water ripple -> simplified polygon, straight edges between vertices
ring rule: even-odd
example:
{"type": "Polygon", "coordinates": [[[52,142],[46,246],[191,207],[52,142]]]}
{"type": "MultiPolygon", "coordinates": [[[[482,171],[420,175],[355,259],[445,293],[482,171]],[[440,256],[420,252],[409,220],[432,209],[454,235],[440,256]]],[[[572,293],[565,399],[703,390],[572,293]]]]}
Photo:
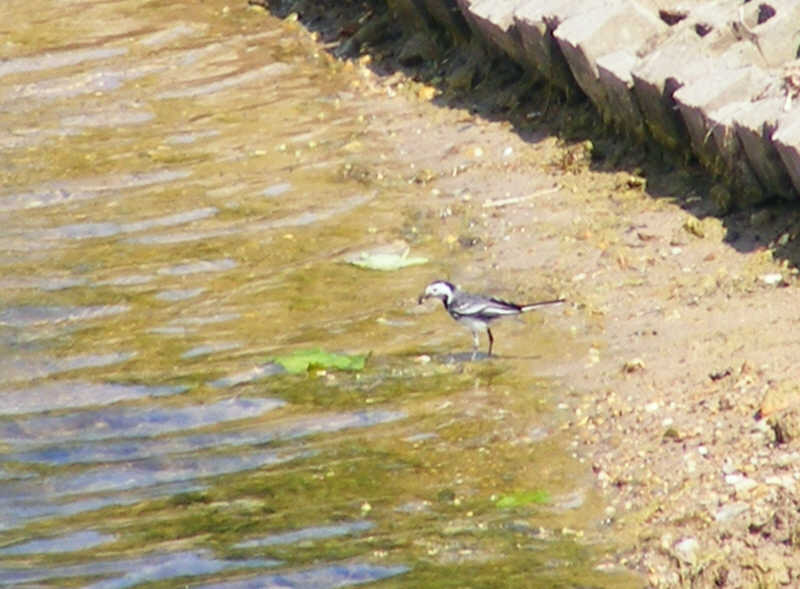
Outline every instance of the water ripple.
{"type": "Polygon", "coordinates": [[[15,511],[18,505],[44,504],[53,505],[53,500],[78,495],[119,492],[171,483],[179,483],[255,469],[291,461],[302,455],[298,453],[280,453],[272,451],[255,450],[226,455],[200,456],[170,456],[168,460],[163,460],[159,457],[108,465],[94,465],[80,471],[47,476],[46,483],[28,478],[24,481],[0,483],[0,505],[4,511],[15,511]]]}
{"type": "Polygon", "coordinates": [[[66,127],[119,127],[139,124],[143,124],[152,120],[155,116],[154,112],[141,110],[114,108],[109,108],[104,111],[92,113],[84,113],[77,115],[69,116],[61,118],[61,124],[66,127]]]}
{"type": "Polygon", "coordinates": [[[160,292],[155,295],[155,299],[172,302],[190,299],[196,297],[206,291],[206,288],[202,287],[187,289],[179,289],[167,290],[160,292]]]}
{"type": "Polygon", "coordinates": [[[117,537],[107,534],[103,534],[94,530],[86,530],[60,536],[40,539],[15,544],[0,549],[0,555],[21,555],[74,552],[84,550],[115,541],[117,537]]]}
{"type": "Polygon", "coordinates": [[[305,212],[293,215],[260,223],[255,223],[251,225],[250,230],[258,230],[305,226],[329,219],[335,216],[349,211],[369,201],[374,197],[371,195],[356,195],[348,198],[338,199],[337,206],[318,211],[305,212]]]}
{"type": "Polygon", "coordinates": [[[170,215],[158,217],[141,221],[122,224],[120,226],[123,233],[146,230],[159,227],[168,227],[205,219],[216,215],[219,210],[215,207],[204,207],[170,215]]]}
{"type": "Polygon", "coordinates": [[[106,285],[111,286],[132,286],[146,284],[152,281],[155,277],[151,275],[137,274],[129,274],[108,279],[97,283],[98,286],[102,286],[106,285]]]}
{"type": "Polygon", "coordinates": [[[108,70],[102,69],[56,78],[12,86],[2,101],[3,106],[10,111],[23,111],[33,109],[38,102],[65,99],[100,92],[109,92],[119,89],[125,82],[164,70],[168,65],[147,64],[145,63],[122,70],[108,70]]]}
{"type": "Polygon", "coordinates": [[[274,184],[264,189],[261,194],[268,197],[276,197],[284,194],[292,189],[292,185],[287,182],[280,183],[274,184]]]}
{"type": "Polygon", "coordinates": [[[288,64],[281,62],[274,62],[260,68],[253,70],[231,75],[214,81],[185,88],[165,91],[155,96],[160,99],[187,98],[216,93],[231,88],[262,78],[288,74],[293,68],[288,64]]]}
{"type": "Polygon", "coordinates": [[[5,586],[20,584],[27,584],[63,578],[118,575],[118,576],[82,586],[94,589],[123,589],[134,585],[185,576],[207,575],[230,569],[277,566],[281,562],[267,559],[247,560],[219,560],[208,550],[167,553],[156,553],[137,558],[120,560],[104,561],[96,558],[86,564],[59,566],[50,568],[38,567],[34,569],[28,565],[18,568],[0,568],[0,582],[5,586]]]}
{"type": "Polygon", "coordinates": [[[155,184],[162,184],[185,178],[191,175],[190,170],[173,170],[164,169],[153,171],[85,179],[48,184],[27,192],[7,194],[0,197],[0,211],[10,211],[57,205],[96,198],[109,192],[146,187],[155,184]]]}
{"type": "Polygon", "coordinates": [[[79,64],[83,62],[100,60],[127,54],[129,49],[123,48],[88,48],[86,49],[68,50],[56,52],[38,54],[30,56],[7,59],[0,61],[0,77],[23,72],[32,72],[69,66],[79,64]]]}
{"type": "MultiPolygon", "coordinates": [[[[293,419],[281,424],[268,426],[260,422],[234,431],[182,435],[171,438],[150,438],[131,440],[110,440],[114,432],[95,432],[84,430],[74,434],[73,440],[91,440],[85,443],[59,444],[0,456],[4,460],[58,465],[80,463],[115,462],[161,456],[168,454],[183,454],[216,448],[261,445],[277,441],[287,441],[354,428],[368,428],[405,418],[406,414],[398,411],[374,410],[348,413],[325,414],[293,419]]],[[[80,417],[62,419],[56,418],[45,418],[28,422],[1,424],[0,434],[12,444],[22,445],[26,440],[35,443],[52,443],[52,440],[44,439],[37,427],[62,427],[69,431],[76,432],[83,421],[80,417]]]]}
{"type": "Polygon", "coordinates": [[[189,389],[184,386],[156,386],[109,383],[96,383],[76,381],[59,381],[42,384],[32,388],[0,391],[0,415],[11,415],[90,406],[111,404],[120,401],[179,394],[189,389]]]}
{"type": "Polygon", "coordinates": [[[274,363],[269,363],[251,368],[244,371],[210,381],[209,385],[215,388],[227,388],[254,381],[286,372],[282,366],[274,363]]]}
{"type": "Polygon", "coordinates": [[[197,140],[220,135],[220,131],[216,130],[209,130],[203,131],[181,133],[169,136],[165,139],[165,143],[170,144],[176,144],[180,145],[185,144],[190,144],[196,142],[197,140]]]}
{"type": "Polygon", "coordinates": [[[11,307],[0,311],[0,325],[6,325],[14,327],[25,327],[54,322],[79,321],[95,319],[126,312],[131,308],[127,305],[97,305],[84,307],[46,306],[29,306],[11,307]]]}
{"type": "Polygon", "coordinates": [[[410,568],[403,565],[386,566],[354,563],[322,566],[310,569],[291,571],[253,577],[246,579],[197,586],[201,589],[296,589],[302,588],[330,589],[374,582],[408,572],[410,568]]]}
{"type": "Polygon", "coordinates": [[[7,289],[37,289],[45,291],[55,291],[86,285],[88,280],[84,278],[66,276],[36,277],[32,276],[18,277],[9,276],[0,278],[0,288],[7,289]]]}
{"type": "Polygon", "coordinates": [[[50,240],[69,239],[82,239],[114,236],[121,233],[131,233],[161,227],[168,227],[188,223],[214,216],[219,211],[214,207],[206,207],[178,213],[139,221],[126,223],[106,222],[92,222],[71,224],[31,231],[26,234],[27,238],[32,241],[40,239],[50,240]]]}
{"type": "Polygon", "coordinates": [[[165,29],[148,35],[139,41],[140,44],[151,47],[155,47],[162,46],[179,38],[196,34],[204,31],[208,27],[195,23],[190,23],[180,22],[165,29]]]}
{"type": "Polygon", "coordinates": [[[115,352],[106,354],[92,354],[59,358],[51,358],[20,356],[15,357],[11,356],[0,357],[0,382],[7,383],[45,377],[53,374],[86,368],[106,366],[127,361],[136,356],[136,352],[115,352]]]}
{"type": "MultiPolygon", "coordinates": [[[[84,411],[62,416],[35,416],[0,423],[0,437],[7,443],[18,446],[36,443],[55,444],[33,456],[46,456],[48,462],[63,462],[57,456],[68,456],[72,449],[62,444],[68,442],[151,436],[192,429],[237,420],[256,417],[284,406],[285,402],[279,399],[267,398],[250,399],[238,397],[213,403],[179,408],[157,408],[121,407],[95,411],[84,411]]],[[[5,457],[15,460],[28,460],[30,455],[25,453],[5,457]]],[[[169,448],[169,441],[162,441],[165,451],[169,448]]]]}
{"type": "Polygon", "coordinates": [[[197,346],[196,346],[182,353],[180,358],[189,359],[216,353],[240,348],[241,344],[233,342],[216,342],[197,346]]]}
{"type": "Polygon", "coordinates": [[[348,535],[372,529],[374,524],[368,521],[356,521],[352,522],[342,522],[334,525],[310,527],[271,535],[261,538],[252,539],[235,544],[233,548],[256,548],[260,547],[295,543],[305,541],[323,539],[348,535]]]}
{"type": "Polygon", "coordinates": [[[233,260],[229,258],[224,258],[219,260],[204,260],[175,265],[163,268],[157,272],[160,274],[175,276],[180,276],[198,273],[215,272],[228,270],[236,267],[237,263],[233,260]]]}
{"type": "Polygon", "coordinates": [[[21,500],[14,502],[13,508],[6,508],[0,521],[0,530],[10,530],[25,524],[30,521],[48,517],[65,517],[95,511],[111,506],[131,505],[141,501],[183,493],[204,491],[207,487],[192,481],[182,481],[182,482],[160,485],[138,489],[107,496],[100,496],[55,502],[49,501],[29,501],[21,500]]]}

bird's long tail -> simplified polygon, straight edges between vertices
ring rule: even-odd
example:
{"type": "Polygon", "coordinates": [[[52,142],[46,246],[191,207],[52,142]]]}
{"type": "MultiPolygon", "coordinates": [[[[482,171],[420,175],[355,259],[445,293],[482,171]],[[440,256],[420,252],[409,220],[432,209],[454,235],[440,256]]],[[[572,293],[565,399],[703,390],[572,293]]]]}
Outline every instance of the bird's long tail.
{"type": "Polygon", "coordinates": [[[562,298],[558,299],[550,300],[533,303],[520,306],[520,311],[525,312],[533,310],[542,307],[552,305],[561,304],[567,301],[562,298]]]}

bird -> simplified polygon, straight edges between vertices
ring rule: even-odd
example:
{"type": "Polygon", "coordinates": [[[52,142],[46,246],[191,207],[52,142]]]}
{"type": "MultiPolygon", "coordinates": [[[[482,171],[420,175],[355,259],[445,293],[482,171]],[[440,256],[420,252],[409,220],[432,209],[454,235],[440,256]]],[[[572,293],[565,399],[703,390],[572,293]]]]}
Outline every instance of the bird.
{"type": "Polygon", "coordinates": [[[420,305],[428,298],[439,298],[443,303],[444,307],[452,318],[472,331],[473,341],[473,360],[480,346],[479,333],[484,330],[487,334],[489,343],[488,356],[492,355],[494,339],[489,323],[499,318],[517,315],[545,306],[564,303],[565,299],[561,298],[520,305],[493,297],[470,293],[460,290],[453,284],[444,280],[437,280],[427,285],[417,301],[420,305]]]}

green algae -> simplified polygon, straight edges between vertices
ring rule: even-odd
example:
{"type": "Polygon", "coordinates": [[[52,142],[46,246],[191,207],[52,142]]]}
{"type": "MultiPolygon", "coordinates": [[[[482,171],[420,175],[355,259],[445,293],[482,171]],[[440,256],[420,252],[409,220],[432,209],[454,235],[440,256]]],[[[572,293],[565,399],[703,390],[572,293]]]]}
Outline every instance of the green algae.
{"type": "Polygon", "coordinates": [[[316,348],[305,350],[299,350],[290,354],[273,357],[271,361],[281,366],[290,374],[299,374],[314,370],[323,370],[332,369],[346,371],[360,371],[364,369],[368,355],[349,355],[329,352],[316,348]]]}
{"type": "Polygon", "coordinates": [[[505,509],[513,508],[533,504],[545,504],[549,503],[551,499],[549,493],[544,490],[532,490],[530,491],[522,491],[500,496],[495,503],[498,508],[505,509]]]}

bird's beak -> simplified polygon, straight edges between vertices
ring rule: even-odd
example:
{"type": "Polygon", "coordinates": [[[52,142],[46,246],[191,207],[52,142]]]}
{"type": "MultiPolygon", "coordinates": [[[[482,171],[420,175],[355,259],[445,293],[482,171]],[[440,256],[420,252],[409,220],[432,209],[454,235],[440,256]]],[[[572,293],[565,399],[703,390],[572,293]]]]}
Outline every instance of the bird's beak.
{"type": "Polygon", "coordinates": [[[422,304],[430,295],[426,294],[428,293],[424,293],[420,295],[418,299],[418,304],[422,304]]]}

